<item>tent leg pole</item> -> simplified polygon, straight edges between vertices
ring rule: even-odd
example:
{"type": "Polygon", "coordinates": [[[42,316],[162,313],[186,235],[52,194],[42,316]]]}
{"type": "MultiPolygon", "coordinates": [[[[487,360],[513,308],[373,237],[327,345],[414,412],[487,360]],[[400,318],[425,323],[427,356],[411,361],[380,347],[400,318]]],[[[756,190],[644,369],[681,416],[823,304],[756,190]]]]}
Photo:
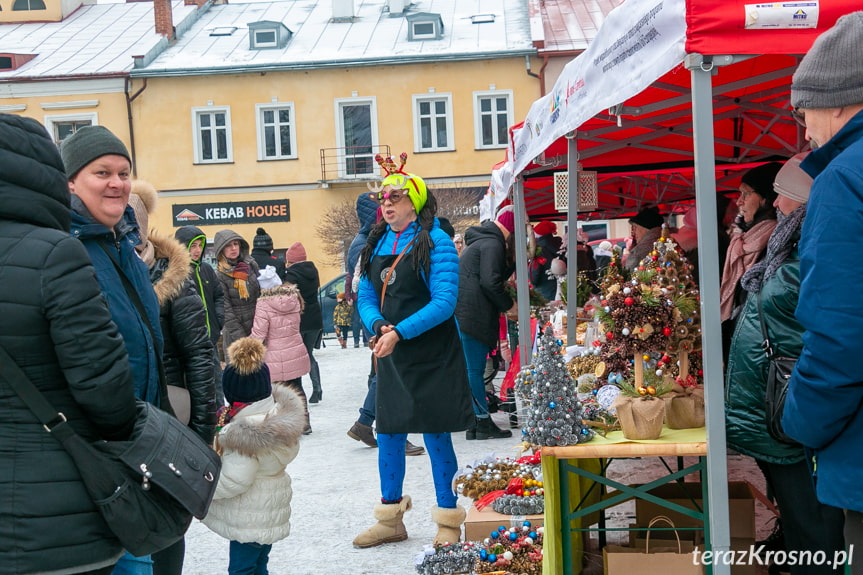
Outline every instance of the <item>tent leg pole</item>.
{"type": "MultiPolygon", "coordinates": [[[[719,261],[717,244],[718,230],[715,172],[712,79],[711,66],[703,66],[703,57],[696,54],[687,55],[685,64],[691,70],[697,222],[698,234],[701,320],[707,435],[707,470],[709,529],[713,551],[725,554],[730,548],[727,472],[721,332],[719,306],[719,261]]],[[[730,565],[719,563],[712,566],[715,575],[729,575],[730,565]]]]}

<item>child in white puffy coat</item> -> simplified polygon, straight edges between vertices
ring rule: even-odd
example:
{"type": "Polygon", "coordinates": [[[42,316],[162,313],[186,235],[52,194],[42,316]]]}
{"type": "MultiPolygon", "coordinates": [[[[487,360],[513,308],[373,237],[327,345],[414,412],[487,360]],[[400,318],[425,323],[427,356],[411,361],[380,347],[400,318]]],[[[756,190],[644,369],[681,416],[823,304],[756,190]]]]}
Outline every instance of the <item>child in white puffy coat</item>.
{"type": "Polygon", "coordinates": [[[292,491],[291,480],[285,468],[298,454],[300,437],[304,426],[303,403],[294,391],[282,385],[271,386],[269,370],[263,360],[266,350],[261,341],[251,338],[240,338],[228,348],[228,364],[223,375],[223,389],[229,405],[220,410],[215,445],[222,458],[221,476],[208,514],[203,521],[212,531],[230,540],[229,575],[267,575],[268,556],[273,544],[289,535],[292,491]]]}

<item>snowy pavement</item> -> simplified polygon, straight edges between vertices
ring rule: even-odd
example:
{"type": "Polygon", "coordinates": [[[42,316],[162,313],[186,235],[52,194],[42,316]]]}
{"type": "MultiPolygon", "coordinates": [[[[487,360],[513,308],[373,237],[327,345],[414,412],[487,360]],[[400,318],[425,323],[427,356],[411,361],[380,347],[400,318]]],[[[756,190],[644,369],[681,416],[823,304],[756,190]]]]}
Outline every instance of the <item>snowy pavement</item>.
{"type": "MultiPolygon", "coordinates": [[[[358,409],[365,396],[370,353],[363,347],[342,349],[335,340],[327,339],[325,348],[316,351],[315,356],[320,365],[323,396],[321,403],[310,406],[313,434],[302,437],[299,455],[287,468],[293,482],[292,525],[290,537],[273,545],[268,571],[273,575],[406,575],[414,573],[414,556],[435,537],[436,528],[430,517],[430,511],[435,502],[428,455],[408,457],[404,493],[412,496],[414,509],[405,514],[404,520],[409,536],[406,541],[368,549],[354,549],[351,544],[354,537],[373,524],[372,509],[380,497],[377,468],[377,451],[348,437],[346,433],[358,416],[358,409]]],[[[227,573],[228,541],[211,532],[200,522],[194,521],[186,537],[186,554],[184,575],[213,575],[227,573]]],[[[514,438],[479,441],[466,441],[463,433],[453,433],[453,441],[460,466],[493,452],[502,457],[519,455],[515,448],[521,433],[515,429],[514,438]]],[[[422,445],[422,435],[410,435],[413,444],[422,445]]],[[[507,414],[494,414],[504,427],[507,414]]],[[[311,382],[304,376],[303,381],[306,390],[310,392],[311,382]]],[[[464,498],[460,503],[466,506],[472,501],[464,498]]]]}
{"type": "MultiPolygon", "coordinates": [[[[355,420],[365,395],[370,353],[364,348],[341,349],[335,339],[327,339],[325,348],[315,351],[321,371],[323,401],[311,407],[312,434],[302,438],[299,456],[287,467],[293,481],[292,528],[289,538],[274,544],[270,557],[269,570],[272,575],[408,575],[415,573],[414,558],[433,539],[436,530],[429,513],[435,502],[428,455],[408,457],[404,493],[412,496],[414,508],[404,518],[409,537],[406,541],[368,549],[354,549],[351,544],[354,537],[373,523],[372,508],[380,498],[376,451],[348,437],[346,433],[355,420]]],[[[215,575],[227,573],[228,542],[195,520],[186,536],[185,575],[215,575]]],[[[519,430],[514,430],[514,438],[467,442],[463,433],[453,433],[453,441],[460,466],[493,453],[501,457],[518,457],[519,430]]],[[[756,480],[759,475],[750,459],[732,455],[729,460],[731,478],[756,480]]],[[[623,461],[622,475],[631,474],[641,483],[655,466],[653,458],[623,461]]],[[[497,413],[493,417],[506,428],[507,414],[497,413]]],[[[422,445],[422,435],[410,435],[410,441],[422,445]]],[[[459,503],[469,507],[470,499],[461,499],[459,503]]],[[[305,376],[302,383],[310,390],[310,382],[305,376]]],[[[762,521],[758,520],[758,529],[763,530],[762,521]]]]}

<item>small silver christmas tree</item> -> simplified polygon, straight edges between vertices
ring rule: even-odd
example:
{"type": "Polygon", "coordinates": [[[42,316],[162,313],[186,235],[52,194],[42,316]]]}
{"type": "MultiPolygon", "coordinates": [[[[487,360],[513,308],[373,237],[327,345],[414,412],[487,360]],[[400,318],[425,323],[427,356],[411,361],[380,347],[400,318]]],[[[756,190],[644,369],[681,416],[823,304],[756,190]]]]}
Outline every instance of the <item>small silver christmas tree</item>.
{"type": "Polygon", "coordinates": [[[526,422],[522,432],[524,440],[530,444],[544,446],[567,446],[589,441],[596,435],[593,430],[582,423],[583,415],[583,407],[576,395],[576,385],[569,374],[562,350],[562,342],[555,338],[551,325],[547,324],[544,328],[531,364],[522,369],[516,379],[516,388],[527,408],[526,422]]]}

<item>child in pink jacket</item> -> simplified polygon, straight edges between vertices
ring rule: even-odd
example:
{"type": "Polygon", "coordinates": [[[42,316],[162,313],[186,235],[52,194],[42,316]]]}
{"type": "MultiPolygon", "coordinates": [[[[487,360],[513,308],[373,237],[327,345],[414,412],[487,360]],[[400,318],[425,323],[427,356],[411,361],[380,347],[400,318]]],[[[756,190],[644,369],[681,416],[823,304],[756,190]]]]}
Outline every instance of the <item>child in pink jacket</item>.
{"type": "Polygon", "coordinates": [[[300,331],[300,320],[304,305],[300,292],[294,284],[286,283],[280,286],[262,291],[256,306],[254,321],[250,336],[263,341],[267,349],[264,361],[268,366],[273,384],[280,384],[291,388],[303,399],[306,423],[302,434],[309,435],[312,431],[309,420],[308,405],[301,381],[302,376],[310,372],[310,361],[300,331]]]}

